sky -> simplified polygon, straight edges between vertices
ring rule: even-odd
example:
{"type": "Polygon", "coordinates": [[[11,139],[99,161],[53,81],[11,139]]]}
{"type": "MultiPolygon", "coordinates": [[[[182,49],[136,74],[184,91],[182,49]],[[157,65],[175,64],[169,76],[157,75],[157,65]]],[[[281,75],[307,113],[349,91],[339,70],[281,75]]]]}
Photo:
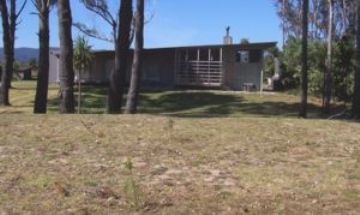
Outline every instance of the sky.
{"type": "MultiPolygon", "coordinates": [[[[272,0],[146,0],[147,7],[146,10],[147,23],[145,26],[145,47],[148,48],[216,44],[221,44],[227,26],[231,27],[230,33],[233,38],[235,43],[239,42],[242,38],[246,38],[253,42],[278,42],[279,47],[281,45],[282,37],[280,26],[280,20],[276,14],[276,9],[272,0]]],[[[37,16],[32,14],[35,10],[30,0],[21,17],[21,21],[17,31],[16,47],[25,47],[38,48],[38,39],[37,35],[38,27],[38,20],[37,16]]],[[[111,28],[98,17],[92,13],[88,11],[81,5],[79,0],[70,0],[72,8],[73,22],[80,22],[95,28],[104,35],[110,35],[111,28]]],[[[59,47],[57,11],[55,7],[51,12],[50,21],[50,43],[52,47],[59,47]]],[[[93,49],[113,49],[113,44],[95,39],[89,38],[89,42],[93,49]]],[[[111,0],[110,7],[115,15],[120,0],[111,0]]],[[[82,34],[73,28],[73,38],[82,34]]],[[[0,47],[4,46],[1,40],[0,47]]]]}

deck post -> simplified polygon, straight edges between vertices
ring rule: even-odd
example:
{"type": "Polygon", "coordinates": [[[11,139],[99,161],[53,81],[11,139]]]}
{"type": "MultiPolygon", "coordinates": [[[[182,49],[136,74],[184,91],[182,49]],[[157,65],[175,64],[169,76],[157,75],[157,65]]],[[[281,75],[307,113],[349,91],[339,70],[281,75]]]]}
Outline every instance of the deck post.
{"type": "Polygon", "coordinates": [[[190,71],[189,67],[190,69],[189,58],[189,51],[187,47],[186,50],[185,59],[185,63],[184,67],[185,69],[184,73],[185,77],[189,77],[189,69],[190,71]]]}
{"type": "Polygon", "coordinates": [[[223,58],[223,48],[220,48],[219,53],[219,63],[221,68],[220,71],[220,79],[221,79],[220,81],[221,85],[224,85],[224,73],[223,58]]]}
{"type": "Polygon", "coordinates": [[[199,77],[198,79],[199,73],[200,67],[199,69],[200,65],[200,50],[198,47],[197,52],[197,63],[196,74],[195,79],[196,77],[196,82],[199,82],[199,77]]]}
{"type": "MultiPolygon", "coordinates": [[[[179,77],[178,79],[178,70],[177,72],[178,68],[178,60],[177,51],[179,50],[175,49],[174,58],[174,71],[175,85],[177,85],[179,77]]],[[[174,85],[173,87],[175,87],[174,85]]]]}
{"type": "Polygon", "coordinates": [[[223,60],[223,50],[221,47],[220,49],[219,52],[220,50],[219,59],[220,57],[219,61],[222,62],[223,60]]]}
{"type": "Polygon", "coordinates": [[[211,74],[211,50],[209,47],[208,52],[208,84],[211,84],[210,80],[211,74]]]}

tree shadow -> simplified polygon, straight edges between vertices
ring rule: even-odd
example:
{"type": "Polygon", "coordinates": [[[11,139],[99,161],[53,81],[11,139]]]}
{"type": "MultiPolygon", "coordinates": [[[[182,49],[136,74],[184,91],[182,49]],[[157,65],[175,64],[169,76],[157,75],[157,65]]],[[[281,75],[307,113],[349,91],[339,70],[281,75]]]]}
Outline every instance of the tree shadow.
{"type": "MultiPolygon", "coordinates": [[[[213,91],[164,91],[144,91],[140,96],[139,113],[157,115],[167,115],[177,117],[191,118],[218,117],[233,117],[250,116],[273,117],[289,117],[291,118],[298,117],[299,103],[295,102],[281,100],[277,101],[269,95],[265,95],[260,98],[257,94],[253,94],[225,93],[213,91]]],[[[85,86],[83,88],[81,113],[90,114],[100,114],[105,113],[107,88],[103,87],[85,86]]],[[[321,119],[329,117],[321,113],[321,106],[313,103],[309,103],[309,118],[316,118],[321,119]]],[[[49,112],[55,112],[59,110],[59,98],[49,100],[49,112]]],[[[333,112],[338,114],[343,107],[333,105],[333,112]]],[[[77,94],[75,90],[75,98],[77,98],[77,94]]],[[[125,97],[124,102],[125,105],[125,97]]]]}
{"type": "MultiPolygon", "coordinates": [[[[252,115],[266,117],[297,117],[300,104],[298,103],[285,102],[267,101],[259,101],[259,102],[246,99],[246,96],[215,93],[211,92],[188,92],[180,92],[168,93],[157,98],[152,98],[146,95],[141,97],[141,112],[149,114],[164,114],[179,117],[217,117],[240,116],[252,115]]],[[[325,118],[321,114],[321,107],[315,104],[309,103],[309,118],[325,118]]],[[[266,95],[263,99],[266,100],[266,95]]]]}

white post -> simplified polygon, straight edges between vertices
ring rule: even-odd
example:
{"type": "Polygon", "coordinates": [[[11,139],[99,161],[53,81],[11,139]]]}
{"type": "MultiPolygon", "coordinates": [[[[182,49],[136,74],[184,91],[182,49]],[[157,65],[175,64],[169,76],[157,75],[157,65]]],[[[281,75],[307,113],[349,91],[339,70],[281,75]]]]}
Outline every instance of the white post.
{"type": "Polygon", "coordinates": [[[223,60],[223,50],[224,49],[220,48],[220,52],[219,57],[220,55],[219,59],[220,57],[219,61],[222,62],[223,60]]]}

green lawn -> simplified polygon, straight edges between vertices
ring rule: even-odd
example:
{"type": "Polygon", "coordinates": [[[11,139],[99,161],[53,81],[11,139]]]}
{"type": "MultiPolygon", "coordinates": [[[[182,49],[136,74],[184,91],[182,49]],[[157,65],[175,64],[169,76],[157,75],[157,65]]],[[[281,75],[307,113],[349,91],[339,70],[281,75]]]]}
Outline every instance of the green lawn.
{"type": "MultiPolygon", "coordinates": [[[[250,116],[273,117],[297,117],[298,113],[298,105],[299,97],[282,93],[250,93],[232,92],[228,91],[192,90],[185,91],[181,90],[175,90],[171,91],[146,91],[141,94],[140,99],[140,113],[159,115],[167,115],[181,117],[245,117],[250,116]]],[[[33,104],[35,89],[35,81],[27,81],[25,82],[14,82],[11,92],[11,101],[12,107],[8,108],[0,108],[0,113],[32,113],[33,104]]],[[[107,88],[98,86],[83,86],[82,101],[82,108],[81,112],[89,114],[93,113],[100,114],[105,112],[106,98],[107,88]]],[[[58,108],[59,104],[58,97],[58,85],[51,85],[49,92],[49,104],[48,108],[50,113],[58,113],[58,108]]],[[[320,100],[312,97],[311,96],[309,106],[310,111],[309,118],[322,118],[327,117],[321,115],[320,100]]],[[[334,113],[339,112],[342,108],[340,105],[334,108],[334,113]]]]}
{"type": "MultiPolygon", "coordinates": [[[[319,119],[317,100],[313,99],[311,105],[311,119],[303,120],[296,117],[297,97],[284,94],[265,95],[215,91],[183,91],[149,92],[142,94],[141,114],[133,116],[96,114],[88,115],[57,115],[56,87],[52,86],[50,91],[52,115],[31,115],[34,84],[17,82],[12,91],[12,108],[0,108],[0,214],[167,214],[171,215],[206,214],[342,214],[356,215],[360,213],[360,123],[347,121],[319,119]]],[[[106,89],[87,89],[84,111],[91,113],[102,113],[106,89]]]]}

